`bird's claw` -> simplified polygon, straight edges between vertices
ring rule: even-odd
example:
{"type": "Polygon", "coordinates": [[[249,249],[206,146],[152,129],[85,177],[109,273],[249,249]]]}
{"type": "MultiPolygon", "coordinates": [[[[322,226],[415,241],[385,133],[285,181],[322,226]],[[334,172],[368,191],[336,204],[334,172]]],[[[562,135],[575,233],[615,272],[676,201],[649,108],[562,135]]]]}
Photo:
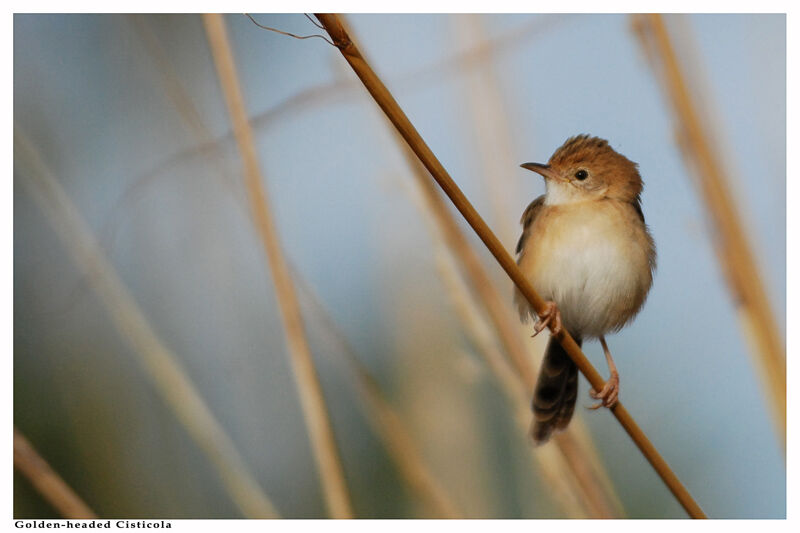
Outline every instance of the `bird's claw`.
{"type": "Polygon", "coordinates": [[[592,388],[589,393],[592,398],[602,401],[587,408],[594,410],[602,407],[612,408],[617,403],[619,394],[619,376],[617,372],[613,371],[609,379],[605,384],[603,388],[599,393],[593,388],[592,388]]]}
{"type": "Polygon", "coordinates": [[[561,314],[555,302],[549,301],[545,303],[546,307],[546,311],[539,316],[539,320],[534,325],[534,329],[535,333],[531,337],[535,337],[549,325],[552,323],[551,334],[556,335],[561,332],[562,327],[561,314]]]}

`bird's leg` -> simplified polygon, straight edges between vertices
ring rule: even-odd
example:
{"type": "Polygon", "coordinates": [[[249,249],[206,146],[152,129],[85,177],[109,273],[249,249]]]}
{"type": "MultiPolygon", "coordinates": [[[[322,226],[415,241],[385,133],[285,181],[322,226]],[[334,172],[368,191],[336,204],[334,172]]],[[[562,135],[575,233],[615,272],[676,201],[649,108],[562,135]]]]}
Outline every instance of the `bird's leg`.
{"type": "Polygon", "coordinates": [[[535,333],[532,337],[536,336],[552,322],[552,327],[551,334],[556,335],[561,331],[562,325],[561,314],[554,300],[545,302],[546,308],[545,312],[539,315],[539,319],[534,326],[535,333]]]}
{"type": "Polygon", "coordinates": [[[605,354],[610,373],[610,377],[600,392],[596,392],[593,387],[590,391],[590,396],[595,399],[602,400],[598,403],[588,408],[592,409],[596,409],[603,406],[610,408],[614,406],[617,402],[619,393],[619,375],[609,349],[603,335],[599,338],[605,354]]]}

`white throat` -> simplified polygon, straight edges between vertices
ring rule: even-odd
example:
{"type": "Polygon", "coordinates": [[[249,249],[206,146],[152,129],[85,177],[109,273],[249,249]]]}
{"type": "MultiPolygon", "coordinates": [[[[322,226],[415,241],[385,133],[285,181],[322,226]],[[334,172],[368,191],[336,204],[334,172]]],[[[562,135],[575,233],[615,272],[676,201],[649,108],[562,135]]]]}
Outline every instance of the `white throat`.
{"type": "Polygon", "coordinates": [[[576,187],[565,181],[550,179],[545,179],[546,188],[545,205],[558,205],[581,202],[586,200],[586,193],[580,190],[576,187]]]}

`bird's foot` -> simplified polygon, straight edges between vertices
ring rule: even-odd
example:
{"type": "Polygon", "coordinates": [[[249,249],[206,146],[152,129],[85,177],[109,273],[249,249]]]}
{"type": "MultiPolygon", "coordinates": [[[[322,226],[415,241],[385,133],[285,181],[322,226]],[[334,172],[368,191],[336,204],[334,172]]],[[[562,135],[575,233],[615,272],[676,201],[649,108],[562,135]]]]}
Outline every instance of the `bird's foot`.
{"type": "Polygon", "coordinates": [[[589,392],[590,396],[595,399],[600,400],[600,402],[588,407],[590,409],[597,409],[601,407],[611,408],[617,403],[619,394],[619,376],[616,371],[612,371],[610,378],[605,384],[603,388],[599,393],[593,388],[589,392]]]}
{"type": "Polygon", "coordinates": [[[536,336],[549,325],[552,323],[551,334],[556,335],[562,331],[562,325],[561,314],[555,302],[551,301],[545,302],[546,308],[545,312],[539,315],[539,319],[534,326],[534,330],[535,332],[532,337],[536,336]]]}

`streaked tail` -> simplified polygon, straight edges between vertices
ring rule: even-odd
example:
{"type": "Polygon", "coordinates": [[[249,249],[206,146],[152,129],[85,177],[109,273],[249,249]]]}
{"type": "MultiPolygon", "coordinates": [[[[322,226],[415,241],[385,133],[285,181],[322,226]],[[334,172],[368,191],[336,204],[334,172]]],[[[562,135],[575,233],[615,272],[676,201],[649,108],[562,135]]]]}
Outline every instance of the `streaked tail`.
{"type": "MultiPolygon", "coordinates": [[[[577,397],[578,379],[578,371],[577,367],[564,350],[559,342],[555,338],[551,338],[548,343],[533,396],[532,404],[534,419],[531,428],[531,436],[536,446],[545,443],[550,437],[554,431],[566,428],[573,414],[577,397]]],[[[575,338],[576,343],[581,346],[581,339],[575,338]]]]}

